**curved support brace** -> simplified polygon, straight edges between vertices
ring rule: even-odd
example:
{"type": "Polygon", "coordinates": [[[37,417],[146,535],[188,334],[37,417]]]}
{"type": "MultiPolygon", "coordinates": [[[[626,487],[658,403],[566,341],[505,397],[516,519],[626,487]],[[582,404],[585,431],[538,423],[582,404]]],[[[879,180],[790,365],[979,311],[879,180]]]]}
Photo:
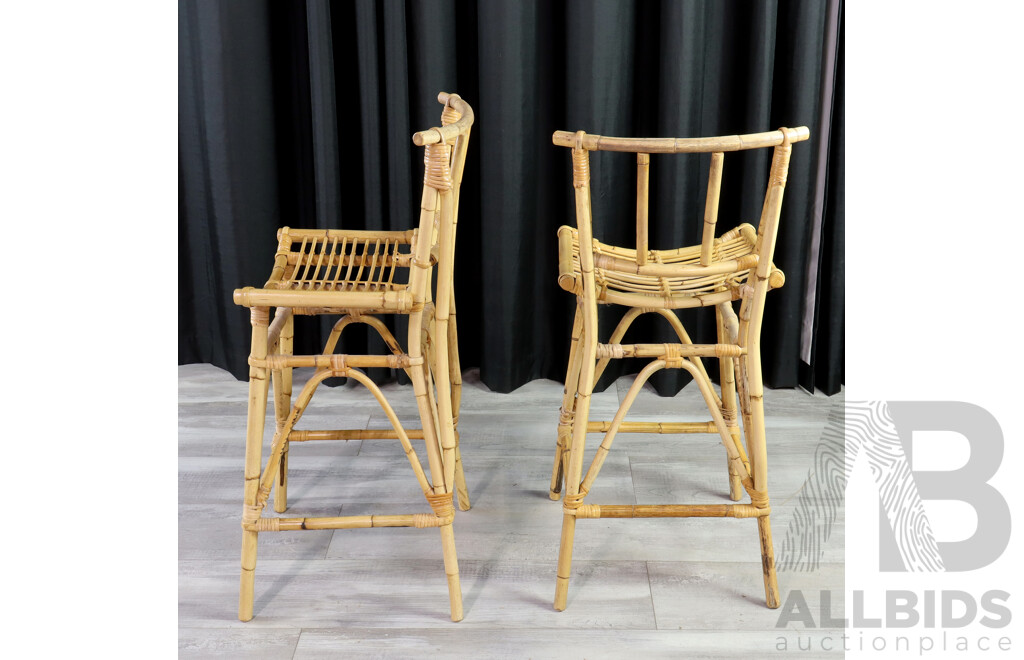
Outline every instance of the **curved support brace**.
{"type": "Polygon", "coordinates": [[[300,392],[286,420],[277,430],[274,435],[268,461],[260,477],[256,501],[254,507],[247,507],[243,513],[243,522],[253,522],[258,518],[267,501],[280,466],[280,460],[286,445],[288,436],[294,426],[299,420],[319,384],[332,375],[332,370],[324,369],[316,371],[300,392]]]}
{"type": "MultiPolygon", "coordinates": [[[[620,321],[614,330],[609,340],[609,343],[619,343],[632,323],[641,314],[650,310],[642,308],[634,307],[629,309],[620,321]]],[[[603,358],[598,361],[595,371],[593,379],[595,383],[600,379],[611,358],[603,358]]]]}
{"type": "MultiPolygon", "coordinates": [[[[738,420],[737,390],[736,385],[734,357],[724,357],[719,360],[719,368],[722,412],[744,464],[748,462],[744,453],[744,447],[738,420]]],[[[737,343],[738,321],[730,303],[722,303],[716,306],[716,321],[719,343],[737,343]]],[[[736,474],[731,464],[727,464],[729,479],[730,500],[738,501],[742,498],[743,490],[740,475],[736,474]]]]}
{"type": "Polygon", "coordinates": [[[725,446],[730,464],[743,481],[751,478],[750,465],[742,460],[740,452],[718,407],[714,405],[715,395],[709,381],[701,377],[695,366],[683,359],[679,367],[690,372],[698,386],[712,415],[714,421],[725,446]]]}
{"type": "Polygon", "coordinates": [[[350,377],[365,386],[378,401],[395,430],[421,487],[426,494],[432,491],[421,464],[402,425],[381,391],[367,376],[357,369],[348,369],[340,370],[323,369],[317,370],[303,388],[298,397],[287,420],[275,434],[272,444],[268,462],[260,478],[260,487],[258,491],[256,505],[243,511],[243,522],[252,522],[257,519],[266,504],[280,465],[280,458],[285,446],[288,435],[299,420],[317,387],[328,377],[337,376],[350,377]]]}
{"type": "Polygon", "coordinates": [[[394,355],[401,355],[405,353],[395,337],[381,320],[375,316],[369,315],[359,315],[347,314],[334,325],[323,350],[324,355],[333,354],[343,330],[353,323],[360,323],[368,325],[374,329],[394,355]]]}
{"type": "MultiPolygon", "coordinates": [[[[607,343],[615,344],[620,342],[631,325],[641,314],[650,313],[656,313],[665,318],[671,325],[681,343],[689,344],[693,343],[680,320],[672,310],[657,308],[646,308],[634,307],[629,309],[617,325],[607,343]]],[[[596,366],[594,378],[595,383],[600,379],[611,358],[602,358],[596,366]]],[[[710,380],[701,359],[697,357],[688,358],[693,361],[704,378],[710,380]]],[[[716,394],[716,399],[719,405],[722,405],[716,394]]]]}
{"type": "MultiPolygon", "coordinates": [[[[649,311],[655,312],[664,317],[670,324],[675,332],[681,343],[688,344],[693,344],[681,321],[673,310],[658,308],[649,311]]],[[[694,356],[687,358],[694,363],[704,379],[710,382],[710,379],[700,357],[694,356]]],[[[721,402],[716,395],[717,406],[721,406],[721,402]]]]}
{"type": "MultiPolygon", "coordinates": [[[[294,317],[290,308],[278,308],[268,334],[268,341],[272,344],[269,352],[287,357],[293,353],[294,328],[294,317]],[[271,343],[271,332],[276,334],[271,343]]],[[[276,428],[282,428],[291,409],[291,399],[293,380],[293,370],[290,366],[272,370],[272,375],[276,428]]],[[[288,466],[289,444],[286,440],[282,453],[280,466],[274,495],[274,509],[278,514],[287,511],[288,466]]]]}
{"type": "MultiPolygon", "coordinates": [[[[452,422],[455,440],[455,487],[460,510],[466,511],[472,508],[466,483],[459,444],[460,440],[460,435],[458,427],[461,404],[461,394],[462,384],[461,365],[458,348],[458,341],[454,292],[454,287],[452,287],[447,332],[449,351],[448,359],[449,377],[451,385],[451,400],[452,422]]],[[[444,368],[442,364],[439,368],[444,368]]]]}
{"type": "Polygon", "coordinates": [[[361,371],[354,369],[349,369],[346,375],[354,379],[366,387],[378,401],[396,432],[413,469],[421,488],[424,493],[431,493],[432,489],[425,475],[419,458],[414,450],[408,437],[396,414],[376,384],[361,371]]]}
{"type": "MultiPolygon", "coordinates": [[[[579,499],[571,504],[577,504],[588,493],[608,454],[620,426],[643,386],[654,373],[666,367],[668,363],[664,360],[655,360],[648,364],[637,376],[623,400],[611,423],[610,427],[597,451],[589,469],[579,489],[579,499]]],[[[567,512],[570,507],[570,501],[567,496],[564,506],[567,512]]]]}
{"type": "Polygon", "coordinates": [[[748,382],[747,377],[746,358],[742,356],[734,360],[735,378],[739,410],[744,431],[744,442],[752,426],[750,396],[747,385],[748,382]]]}

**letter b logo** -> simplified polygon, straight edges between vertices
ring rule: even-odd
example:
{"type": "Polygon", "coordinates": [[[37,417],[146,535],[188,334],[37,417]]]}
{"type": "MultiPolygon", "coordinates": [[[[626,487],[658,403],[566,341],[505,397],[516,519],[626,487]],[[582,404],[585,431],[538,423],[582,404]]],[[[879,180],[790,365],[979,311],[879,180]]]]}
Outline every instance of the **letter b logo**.
{"type": "Polygon", "coordinates": [[[883,438],[873,448],[865,447],[874,465],[876,456],[880,451],[886,463],[893,467],[892,474],[894,487],[882,491],[880,526],[880,570],[885,571],[908,571],[908,564],[927,567],[931,570],[968,571],[987,566],[1001,556],[1010,541],[1011,519],[1008,505],[1000,493],[986,482],[996,473],[1003,456],[1003,434],[997,421],[989,412],[976,405],[960,402],[901,401],[888,403],[889,414],[899,440],[899,446],[887,445],[895,451],[886,456],[887,444],[883,438]],[[914,471],[912,434],[916,431],[946,431],[961,434],[969,444],[969,460],[961,468],[949,471],[914,471]],[[953,542],[943,542],[928,538],[931,529],[921,505],[906,501],[905,493],[913,494],[915,484],[918,502],[929,500],[956,500],[969,504],[977,514],[977,529],[969,539],[953,542]],[[922,557],[920,563],[908,559],[908,548],[919,547],[922,557]],[[903,457],[897,456],[901,447],[903,457]]]}

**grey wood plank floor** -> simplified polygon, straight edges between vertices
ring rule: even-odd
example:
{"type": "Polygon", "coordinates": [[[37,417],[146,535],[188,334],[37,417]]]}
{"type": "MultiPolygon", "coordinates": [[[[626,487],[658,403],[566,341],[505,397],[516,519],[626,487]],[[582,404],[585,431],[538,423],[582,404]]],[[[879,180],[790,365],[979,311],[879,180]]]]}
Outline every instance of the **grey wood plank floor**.
{"type": "MultiPolygon", "coordinates": [[[[547,496],[562,384],[538,379],[510,394],[491,393],[473,371],[466,373],[460,427],[462,452],[473,509],[456,514],[455,528],[465,608],[464,621],[452,624],[437,530],[381,529],[266,533],[260,536],[254,620],[243,624],[236,619],[247,384],[210,365],[179,366],[179,653],[181,657],[293,658],[442,656],[483,658],[783,657],[810,643],[800,657],[824,656],[820,639],[833,635],[840,650],[839,631],[807,631],[793,624],[778,629],[779,611],[765,608],[755,521],[718,519],[588,520],[578,523],[568,608],[562,613],[552,609],[562,507],[547,496]]],[[[422,513],[428,510],[397,440],[367,440],[294,444],[290,456],[290,516],[422,513]]],[[[600,504],[728,502],[724,451],[716,435],[663,436],[620,434],[587,501],[600,504]]],[[[843,404],[842,394],[826,397],[795,390],[769,390],[765,393],[773,529],[778,556],[784,536],[797,522],[801,504],[815,506],[802,492],[830,412],[843,404]]],[[[844,518],[841,509],[807,570],[779,572],[781,598],[798,589],[816,615],[821,592],[832,592],[832,615],[842,617],[844,518]]],[[[356,387],[321,388],[300,424],[301,428],[385,428],[388,422],[368,392],[356,387]]],[[[697,388],[689,386],[673,398],[658,397],[648,386],[627,419],[658,421],[708,420],[697,388]]],[[[404,425],[420,426],[411,387],[392,384],[383,388],[404,425]]],[[[624,378],[593,397],[592,419],[611,419],[631,380],[624,378]]],[[[273,422],[269,416],[264,455],[268,451],[273,422]]],[[[296,390],[309,371],[296,370],[296,390]]],[[[587,455],[600,443],[594,435],[587,455]]]]}

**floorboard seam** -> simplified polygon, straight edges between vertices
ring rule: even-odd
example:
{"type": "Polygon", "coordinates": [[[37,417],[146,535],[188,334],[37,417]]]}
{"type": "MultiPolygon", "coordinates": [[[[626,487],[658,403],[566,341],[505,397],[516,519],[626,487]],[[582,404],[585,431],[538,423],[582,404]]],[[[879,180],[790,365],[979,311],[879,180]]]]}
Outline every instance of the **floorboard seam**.
{"type": "Polygon", "coordinates": [[[651,600],[652,614],[654,621],[654,630],[660,630],[658,622],[657,610],[655,604],[653,596],[653,587],[650,574],[649,561],[645,561],[644,564],[648,582],[649,595],[651,600]]]}

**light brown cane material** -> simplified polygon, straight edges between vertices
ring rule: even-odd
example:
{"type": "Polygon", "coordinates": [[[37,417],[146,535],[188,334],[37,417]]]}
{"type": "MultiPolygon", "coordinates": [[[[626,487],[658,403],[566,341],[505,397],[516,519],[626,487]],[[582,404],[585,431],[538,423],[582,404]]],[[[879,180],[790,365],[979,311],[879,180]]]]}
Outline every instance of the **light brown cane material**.
{"type": "Polygon", "coordinates": [[[453,529],[455,492],[462,510],[471,507],[461,462],[457,425],[461,393],[461,370],[458,359],[453,270],[459,192],[474,114],[471,107],[456,94],[441,93],[441,127],[415,133],[413,142],[424,147],[424,178],[418,227],[405,231],[371,231],[280,228],[271,276],[261,288],[247,287],[234,291],[235,304],[251,307],[252,339],[242,525],[243,538],[238,618],[247,622],[253,615],[257,538],[262,532],[389,527],[439,528],[452,621],[462,620],[462,599],[453,529]],[[292,442],[361,439],[398,439],[431,512],[386,516],[266,517],[270,493],[274,492],[274,511],[281,514],[288,509],[288,458],[292,442]],[[295,429],[318,387],[328,377],[349,377],[372,392],[392,426],[391,430],[341,429],[295,429]],[[375,367],[404,370],[412,382],[422,428],[406,430],[380,388],[359,369],[375,367]],[[339,316],[320,355],[293,355],[294,320],[296,316],[339,316]],[[354,324],[368,325],[382,337],[389,355],[351,355],[334,353],[345,329],[354,324]],[[263,429],[270,379],[274,388],[275,429],[266,464],[262,462],[263,429]],[[382,314],[408,315],[408,340],[404,349],[381,319],[382,314]],[[297,367],[315,370],[292,402],[292,371],[297,367]],[[410,439],[424,441],[428,469],[425,469],[410,439]],[[271,325],[269,308],[277,310],[271,325]]]}
{"type": "Polygon", "coordinates": [[[649,238],[648,224],[649,212],[649,173],[650,155],[645,153],[637,153],[637,218],[636,263],[638,267],[646,265],[648,260],[649,238]]]}
{"type": "Polygon", "coordinates": [[[792,144],[809,138],[807,127],[747,135],[684,139],[668,138],[620,138],[555,131],[553,144],[572,148],[572,179],[576,204],[576,226],[558,229],[558,285],[578,298],[566,382],[559,419],[550,493],[556,501],[565,492],[554,604],[556,611],[566,608],[576,520],[598,518],[711,517],[757,518],[767,606],[780,606],[771,536],[760,356],[760,332],[766,293],[785,284],[784,276],[772,263],[792,144]],[[746,491],[750,504],[604,505],[584,503],[619,433],[716,433],[725,447],[730,499],[738,502],[746,491]],[[649,153],[709,153],[711,158],[704,216],[699,244],[668,250],[651,250],[648,245],[649,153]],[[593,237],[590,185],[590,151],[613,151],[637,153],[637,247],[625,248],[602,243],[593,237]],[[715,237],[725,152],[773,147],[773,159],[757,229],[743,223],[715,237]],[[712,422],[657,423],[624,421],[643,384],[659,369],[682,368],[691,374],[711,414],[712,422]],[[647,358],[653,360],[640,371],[611,422],[589,420],[589,405],[594,384],[612,359],[647,358]],[[680,343],[621,343],[632,322],[643,313],[658,313],[673,326],[680,343]],[[694,344],[673,309],[715,307],[717,337],[714,344],[694,344]],[[615,304],[629,307],[606,344],[598,341],[597,305],[615,304]],[[587,432],[605,434],[584,476],[582,470],[587,432]],[[722,394],[717,394],[701,359],[718,359],[722,394]],[[732,304],[740,302],[738,315],[732,304]]]}

